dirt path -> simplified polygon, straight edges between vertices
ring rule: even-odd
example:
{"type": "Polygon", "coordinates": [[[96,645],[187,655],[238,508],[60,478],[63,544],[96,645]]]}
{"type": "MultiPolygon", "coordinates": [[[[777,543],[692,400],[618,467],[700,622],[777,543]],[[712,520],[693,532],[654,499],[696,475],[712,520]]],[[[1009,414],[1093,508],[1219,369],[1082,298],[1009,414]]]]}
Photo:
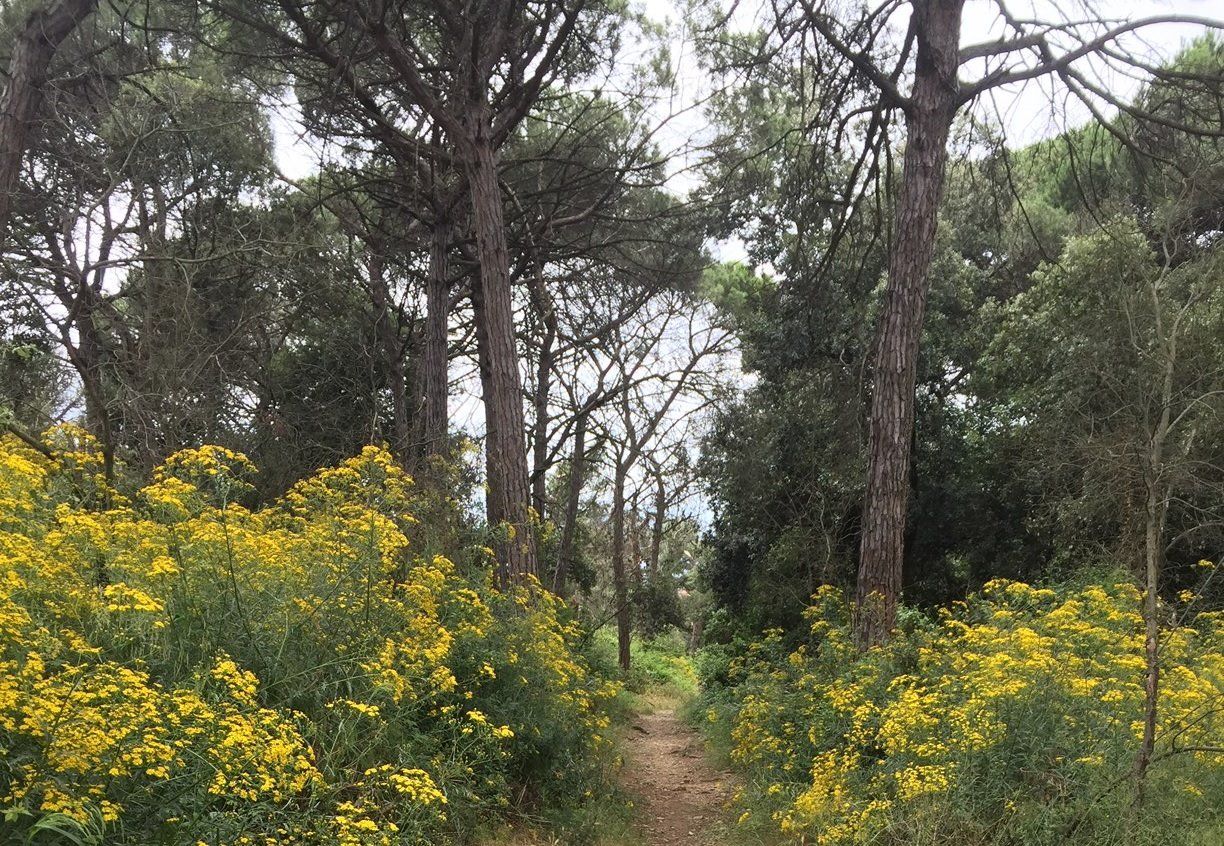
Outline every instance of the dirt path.
{"type": "Polygon", "coordinates": [[[730,793],[729,774],[718,770],[705,757],[702,739],[669,710],[652,714],[639,716],[630,727],[627,739],[628,762],[623,771],[627,786],[638,797],[643,841],[649,846],[717,846],[717,834],[724,817],[724,805],[730,793]]]}

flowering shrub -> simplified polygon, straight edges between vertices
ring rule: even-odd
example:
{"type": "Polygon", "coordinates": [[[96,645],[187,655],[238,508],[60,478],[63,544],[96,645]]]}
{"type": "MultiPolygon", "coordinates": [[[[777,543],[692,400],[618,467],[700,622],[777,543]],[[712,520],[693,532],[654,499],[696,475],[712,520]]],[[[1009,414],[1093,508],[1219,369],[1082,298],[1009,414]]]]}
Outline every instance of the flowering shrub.
{"type": "Polygon", "coordinates": [[[255,468],[239,454],[215,446],[179,452],[154,473],[151,484],[126,496],[108,488],[89,436],[63,426],[46,436],[56,461],[11,439],[0,440],[0,801],[6,809],[0,839],[26,837],[39,828],[71,833],[76,842],[191,844],[334,844],[345,846],[446,842],[505,806],[512,790],[547,801],[579,803],[603,776],[606,720],[603,704],[616,690],[592,674],[572,648],[578,633],[557,601],[534,585],[506,593],[495,591],[485,569],[465,575],[446,558],[413,555],[412,482],[383,450],[373,449],[299,483],[280,500],[256,511],[243,506],[255,468]]]}
{"type": "Polygon", "coordinates": [[[783,648],[780,632],[771,632],[730,668],[731,689],[706,720],[729,731],[732,759],[746,774],[739,820],[808,843],[1165,843],[1174,830],[1182,843],[1219,842],[1224,830],[1224,754],[1224,624],[1219,615],[1199,614],[1193,625],[1166,629],[1161,640],[1162,677],[1156,762],[1148,773],[1145,803],[1135,806],[1132,772],[1141,734],[1144,699],[1143,629],[1137,591],[1128,584],[1060,591],[997,580],[968,600],[943,611],[937,624],[914,617],[888,646],[860,654],[853,645],[847,603],[832,587],[820,590],[809,613],[811,639],[793,652],[783,648]]]}

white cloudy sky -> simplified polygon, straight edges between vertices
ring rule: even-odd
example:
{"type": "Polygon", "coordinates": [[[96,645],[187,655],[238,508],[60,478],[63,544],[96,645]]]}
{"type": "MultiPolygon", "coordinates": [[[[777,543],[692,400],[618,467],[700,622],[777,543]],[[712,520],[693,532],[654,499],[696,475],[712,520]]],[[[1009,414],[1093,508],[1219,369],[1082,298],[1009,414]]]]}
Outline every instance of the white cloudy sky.
{"type": "MultiPolygon", "coordinates": [[[[1083,123],[1091,117],[1086,108],[1077,103],[1069,103],[1066,90],[1053,79],[1045,79],[998,92],[991,102],[981,104],[985,108],[995,108],[1013,143],[1022,144],[1055,134],[1068,123],[1083,123]]],[[[1217,0],[1116,0],[1094,4],[1097,9],[1112,17],[1133,20],[1168,15],[1221,18],[1224,5],[1217,0]]],[[[1146,56],[1147,64],[1160,64],[1161,60],[1172,58],[1182,48],[1204,32],[1203,26],[1187,23],[1164,23],[1147,27],[1123,43],[1137,54],[1146,56]]],[[[996,5],[990,0],[969,0],[962,27],[962,45],[997,39],[1004,34],[1000,20],[992,13],[996,5]]],[[[1034,16],[1057,21],[1084,9],[1080,3],[1054,2],[1050,0],[1022,0],[1008,4],[1013,13],[1023,12],[1026,6],[1035,10],[1034,16]]],[[[1141,80],[1109,70],[1098,63],[1088,66],[1111,92],[1126,97],[1137,92],[1141,80]]]]}
{"type": "MultiPolygon", "coordinates": [[[[1047,79],[996,91],[976,108],[985,113],[994,113],[1013,144],[1022,144],[1053,135],[1069,124],[1084,123],[1090,115],[1082,105],[1068,101],[1067,92],[1054,80],[1047,79]]],[[[682,150],[705,129],[698,103],[706,92],[706,80],[702,77],[680,25],[680,9],[684,0],[640,0],[639,4],[653,20],[668,24],[672,37],[672,58],[676,73],[676,92],[666,108],[672,113],[658,137],[662,147],[682,150]]],[[[1165,15],[1224,18],[1224,3],[1219,0],[1092,0],[1092,7],[1084,0],[1013,0],[1008,5],[1013,14],[1058,20],[1084,16],[1089,7],[1115,19],[1135,19],[1165,15]]],[[[293,178],[315,171],[321,151],[316,143],[302,137],[291,103],[278,107],[274,123],[277,141],[277,159],[283,171],[293,178]]],[[[1149,57],[1149,63],[1160,63],[1204,31],[1196,24],[1178,23],[1148,27],[1139,35],[1131,36],[1126,46],[1149,57]]],[[[963,17],[962,44],[969,44],[996,39],[1005,33],[993,0],[968,0],[963,17]]],[[[1140,82],[1097,65],[1087,67],[1113,92],[1124,95],[1133,94],[1140,82]]],[[[766,6],[764,0],[740,0],[735,20],[742,26],[750,26],[766,6]]],[[[676,189],[683,190],[689,183],[681,161],[676,162],[676,189]]],[[[625,62],[632,62],[635,55],[631,49],[625,51],[625,62]]]]}

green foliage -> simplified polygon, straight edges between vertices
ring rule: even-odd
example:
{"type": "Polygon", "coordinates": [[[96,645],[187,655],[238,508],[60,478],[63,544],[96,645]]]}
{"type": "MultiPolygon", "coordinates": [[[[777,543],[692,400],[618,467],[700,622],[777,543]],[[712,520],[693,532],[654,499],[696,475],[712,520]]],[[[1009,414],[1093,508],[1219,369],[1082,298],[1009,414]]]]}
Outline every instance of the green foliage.
{"type": "MultiPolygon", "coordinates": [[[[1160,476],[1176,490],[1168,514],[1170,595],[1185,585],[1196,560],[1216,555],[1222,493],[1220,332],[1220,203],[1224,157],[1220,138],[1191,135],[1184,126],[1216,126],[1223,100],[1216,71],[1224,65],[1219,38],[1204,38],[1191,46],[1140,93],[1135,103],[1156,117],[1121,114],[1112,129],[1095,122],[1020,150],[1007,150],[982,127],[965,127],[980,154],[952,160],[942,207],[917,376],[916,413],[903,582],[907,601],[924,607],[946,603],[998,576],[1028,581],[1069,576],[1083,568],[1136,560],[1142,538],[1144,421],[1159,420],[1154,364],[1164,355],[1155,322],[1176,333],[1175,418],[1184,411],[1160,476]],[[1202,77],[1191,82],[1178,67],[1202,77]]],[[[740,189],[761,208],[731,197],[723,208],[730,223],[755,215],[762,227],[741,229],[751,259],[772,264],[777,285],[726,299],[743,341],[743,363],[756,377],[739,401],[720,407],[704,447],[702,465],[715,516],[704,577],[715,598],[751,632],[775,625],[793,634],[807,597],[819,584],[853,585],[863,476],[871,335],[889,223],[871,206],[846,222],[847,237],[834,243],[827,220],[843,175],[834,167],[815,168],[831,151],[807,150],[795,116],[797,89],[782,95],[754,81],[716,99],[716,115],[728,134],[725,143],[748,162],[734,178],[720,169],[739,159],[715,159],[711,191],[740,189]]],[[[721,60],[749,54],[730,41],[711,48],[721,60]]],[[[770,67],[794,59],[783,50],[770,67]]]]}
{"type": "Polygon", "coordinates": [[[685,619],[681,607],[676,583],[669,575],[661,574],[647,574],[641,584],[634,587],[631,597],[634,629],[648,640],[652,640],[676,628],[685,626],[685,619]]]}
{"type": "Polygon", "coordinates": [[[789,841],[820,844],[883,843],[1081,844],[1164,843],[1172,830],[1186,843],[1208,844],[1224,835],[1224,818],[1211,798],[1224,791],[1224,759],[1218,752],[1224,691],[1220,614],[1200,614],[1162,632],[1162,685],[1156,760],[1145,781],[1143,806],[1135,806],[1134,762],[1139,749],[1144,710],[1143,631],[1138,592],[1128,583],[1047,589],[999,579],[932,618],[911,612],[901,614],[901,629],[886,646],[861,653],[854,645],[847,602],[834,588],[815,595],[805,643],[791,648],[775,630],[734,658],[719,648],[698,662],[707,678],[727,678],[726,687],[709,689],[700,721],[743,773],[739,824],[750,831],[779,834],[789,841]]]}
{"type": "Polygon", "coordinates": [[[502,593],[492,587],[488,563],[465,574],[447,558],[417,551],[417,497],[412,483],[387,452],[375,448],[296,483],[286,495],[254,511],[236,503],[249,495],[254,468],[242,455],[216,446],[177,452],[132,496],[80,497],[82,483],[105,487],[95,443],[79,430],[58,430],[47,436],[55,461],[9,437],[0,442],[0,477],[7,495],[0,503],[0,747],[0,794],[9,810],[0,837],[46,843],[52,834],[94,844],[313,844],[343,846],[467,842],[493,821],[524,816],[562,827],[579,843],[591,838],[608,811],[587,814],[590,797],[605,794],[612,764],[606,705],[618,688],[590,670],[577,650],[582,633],[561,602],[533,584],[502,593]]]}
{"type": "Polygon", "coordinates": [[[599,674],[620,679],[622,687],[617,703],[618,721],[623,721],[638,713],[648,712],[662,708],[684,710],[698,697],[699,683],[693,661],[687,653],[684,633],[674,629],[651,638],[635,638],[631,643],[630,671],[623,673],[617,665],[617,645],[615,631],[606,627],[595,632],[588,643],[585,654],[594,670],[599,674]]]}
{"type": "Polygon", "coordinates": [[[1170,414],[1169,448],[1159,471],[1175,494],[1164,518],[1170,543],[1166,552],[1167,591],[1188,587],[1196,561],[1214,553],[1222,536],[1215,524],[1222,486],[1220,442],[1224,363],[1217,340],[1224,331],[1219,249],[1199,243],[1188,245],[1177,238],[1162,238],[1165,255],[1160,257],[1137,219],[1127,217],[1111,219],[1099,233],[1070,239],[1059,261],[1035,271],[1032,288],[999,311],[1003,321],[981,361],[978,394],[1000,424],[995,438],[1019,454],[1018,466],[1044,495],[1030,507],[1054,541],[1053,565],[1069,571],[1088,561],[1133,560],[1144,531],[1144,511],[1134,506],[1145,497],[1147,449],[1165,407],[1170,414]]]}
{"type": "Polygon", "coordinates": [[[771,283],[740,262],[728,262],[711,266],[703,273],[700,284],[701,294],[717,308],[731,317],[737,323],[749,322],[757,312],[763,299],[768,293],[771,283]]]}
{"type": "Polygon", "coordinates": [[[6,416],[5,423],[12,421],[36,431],[49,424],[64,381],[57,362],[44,337],[19,325],[0,325],[0,413],[6,416]]]}

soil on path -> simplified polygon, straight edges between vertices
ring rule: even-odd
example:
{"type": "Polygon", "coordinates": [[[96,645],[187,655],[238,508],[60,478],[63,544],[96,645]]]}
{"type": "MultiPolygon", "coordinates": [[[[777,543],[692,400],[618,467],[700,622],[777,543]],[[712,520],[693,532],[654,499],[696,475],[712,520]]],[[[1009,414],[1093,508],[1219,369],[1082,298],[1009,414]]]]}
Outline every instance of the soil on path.
{"type": "Polygon", "coordinates": [[[627,743],[628,759],[624,772],[628,789],[636,795],[640,814],[642,837],[647,846],[717,846],[724,821],[724,808],[731,789],[730,774],[715,768],[705,756],[703,740],[671,711],[662,711],[652,714],[639,716],[630,727],[627,743]]]}

